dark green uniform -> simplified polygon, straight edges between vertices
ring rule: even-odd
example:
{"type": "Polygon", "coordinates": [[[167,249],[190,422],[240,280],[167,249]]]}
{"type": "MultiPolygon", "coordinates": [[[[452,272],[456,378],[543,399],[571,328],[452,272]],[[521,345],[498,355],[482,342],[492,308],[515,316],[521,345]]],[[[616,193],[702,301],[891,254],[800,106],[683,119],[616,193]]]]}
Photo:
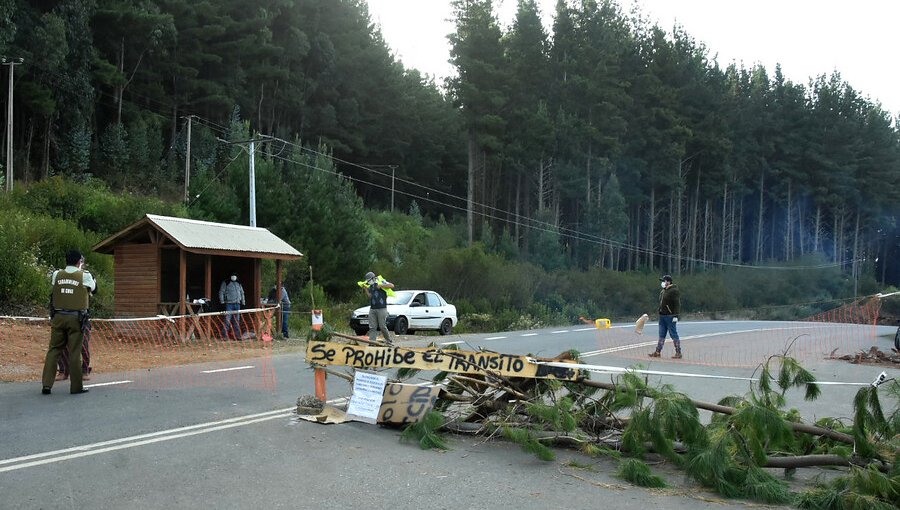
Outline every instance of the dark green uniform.
{"type": "Polygon", "coordinates": [[[57,272],[52,293],[51,336],[42,376],[42,383],[45,388],[51,388],[54,382],[57,368],[57,362],[62,350],[67,349],[69,356],[70,393],[80,393],[83,389],[82,358],[82,347],[83,339],[82,322],[87,312],[90,289],[83,284],[84,272],[80,270],[70,273],[62,270],[57,272]]]}

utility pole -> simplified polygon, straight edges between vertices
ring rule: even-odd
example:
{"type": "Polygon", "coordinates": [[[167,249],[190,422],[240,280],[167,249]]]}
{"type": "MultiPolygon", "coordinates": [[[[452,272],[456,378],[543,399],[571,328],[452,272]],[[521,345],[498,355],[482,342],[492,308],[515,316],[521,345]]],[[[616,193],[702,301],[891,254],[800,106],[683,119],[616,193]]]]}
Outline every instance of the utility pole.
{"type": "MultiPolygon", "coordinates": [[[[360,163],[357,165],[366,170],[373,171],[372,169],[379,168],[391,168],[391,192],[390,211],[393,212],[394,210],[395,182],[395,172],[399,165],[395,164],[382,164],[360,163]]],[[[386,175],[384,172],[378,171],[374,172],[380,175],[386,175]]]]}
{"type": "Polygon", "coordinates": [[[15,65],[21,65],[25,60],[19,57],[16,61],[8,60],[6,57],[2,57],[2,65],[9,66],[8,104],[7,114],[6,175],[6,191],[11,192],[13,188],[13,89],[14,85],[13,76],[15,65]]]}
{"type": "Polygon", "coordinates": [[[395,211],[394,210],[394,200],[395,180],[395,170],[397,167],[397,165],[389,165],[392,173],[391,178],[391,212],[395,211]]]}
{"type": "Polygon", "coordinates": [[[250,225],[252,227],[256,227],[256,207],[255,172],[255,140],[250,140],[249,145],[249,205],[250,209],[249,213],[250,225]]]}
{"type": "Polygon", "coordinates": [[[255,181],[255,142],[261,142],[268,141],[273,139],[273,137],[263,135],[257,138],[239,141],[228,141],[217,137],[217,140],[223,143],[241,145],[247,143],[249,144],[249,205],[250,209],[249,213],[250,227],[256,227],[256,204],[255,181]]]}
{"type": "Polygon", "coordinates": [[[191,127],[193,114],[186,116],[187,122],[186,154],[185,159],[184,193],[184,202],[189,203],[190,168],[191,148],[191,127]]]}

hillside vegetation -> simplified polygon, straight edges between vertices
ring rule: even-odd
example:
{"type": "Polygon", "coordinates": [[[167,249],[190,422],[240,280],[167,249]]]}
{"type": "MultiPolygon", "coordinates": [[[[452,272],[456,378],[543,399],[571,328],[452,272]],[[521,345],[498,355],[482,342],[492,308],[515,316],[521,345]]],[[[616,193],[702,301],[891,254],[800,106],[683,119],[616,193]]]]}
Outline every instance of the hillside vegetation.
{"type": "MultiPolygon", "coordinates": [[[[395,282],[402,288],[434,288],[457,306],[463,319],[462,330],[521,329],[576,321],[578,316],[607,317],[632,320],[644,312],[654,313],[658,296],[658,274],[646,271],[620,272],[598,267],[586,270],[563,268],[550,271],[516,257],[502,239],[466,245],[463,222],[431,221],[416,213],[365,212],[344,180],[314,170],[297,169],[310,179],[327,179],[335,193],[347,199],[334,201],[329,211],[336,225],[353,224],[352,231],[335,231],[324,226],[300,228],[286,218],[282,223],[271,221],[269,228],[308,254],[327,249],[352,269],[325,288],[314,266],[314,281],[310,286],[308,259],[287,264],[287,283],[299,311],[311,309],[311,287],[318,308],[325,308],[327,317],[341,328],[350,309],[365,303],[355,283],[369,267],[395,282]]],[[[92,246],[148,213],[185,216],[185,207],[138,195],[112,193],[101,181],[73,182],[57,177],[19,188],[0,198],[0,250],[9,255],[0,268],[0,314],[42,313],[49,295],[48,273],[63,264],[65,251],[74,247],[87,253],[87,263],[102,284],[93,308],[99,316],[111,314],[113,294],[112,257],[89,252],[92,246]]],[[[852,295],[853,282],[835,266],[793,271],[740,268],[699,272],[678,277],[687,314],[715,317],[798,318],[838,305],[838,300],[852,295]]],[[[859,283],[860,294],[880,290],[872,277],[865,277],[859,283]]],[[[275,210],[275,203],[261,197],[259,211],[275,210]]],[[[267,286],[275,278],[272,265],[263,266],[267,286]]],[[[290,182],[307,182],[298,176],[290,182]]],[[[801,261],[814,266],[816,259],[801,261]]],[[[324,209],[322,202],[310,201],[324,209]]]]}
{"type": "MultiPolygon", "coordinates": [[[[335,308],[329,317],[342,317],[362,300],[353,282],[371,268],[406,287],[434,288],[458,305],[468,328],[521,327],[599,315],[628,318],[654,309],[658,275],[673,273],[684,291],[687,312],[787,317],[808,315],[839,300],[898,284],[898,229],[900,133],[895,117],[832,71],[795,84],[781,70],[718,63],[709,56],[715,52],[678,27],[668,32],[610,1],[558,2],[551,27],[542,27],[534,0],[522,0],[512,25],[500,27],[491,0],[456,1],[450,44],[457,75],[443,86],[396,61],[361,0],[267,0],[262,2],[159,0],[65,0],[58,2],[7,2],[0,4],[0,54],[25,59],[15,70],[13,191],[1,200],[0,245],[12,261],[0,270],[0,303],[8,311],[46,302],[46,272],[61,263],[64,250],[73,245],[85,249],[148,212],[243,224],[249,223],[248,140],[254,139],[258,221],[307,255],[287,268],[289,290],[335,308]]],[[[110,261],[91,254],[88,262],[109,282],[110,261]]],[[[108,314],[112,286],[98,296],[98,309],[108,314]]]]}

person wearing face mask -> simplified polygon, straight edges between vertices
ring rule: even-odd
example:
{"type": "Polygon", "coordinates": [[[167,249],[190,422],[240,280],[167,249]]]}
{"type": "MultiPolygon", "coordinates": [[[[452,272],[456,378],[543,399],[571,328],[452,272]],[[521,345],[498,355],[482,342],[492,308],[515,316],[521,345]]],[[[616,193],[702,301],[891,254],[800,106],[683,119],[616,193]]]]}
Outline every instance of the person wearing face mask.
{"type": "Polygon", "coordinates": [[[226,311],[224,333],[225,336],[233,335],[233,339],[241,339],[241,331],[238,314],[236,312],[240,310],[241,306],[245,304],[245,295],[244,290],[241,284],[238,280],[237,273],[233,272],[228,280],[223,281],[219,290],[219,297],[220,303],[224,305],[226,311]]]}
{"type": "Polygon", "coordinates": [[[660,284],[662,289],[660,293],[659,316],[659,337],[657,346],[655,351],[649,354],[650,357],[660,357],[665,341],[667,333],[671,337],[675,347],[675,353],[672,359],[682,359],[682,353],[680,339],[677,330],[678,317],[680,313],[681,306],[680,299],[680,292],[670,275],[664,275],[660,280],[660,284]]]}
{"type": "Polygon", "coordinates": [[[51,336],[42,374],[42,395],[50,395],[56,375],[58,360],[64,348],[68,353],[69,363],[70,394],[87,393],[89,390],[83,388],[82,358],[82,349],[84,337],[84,323],[87,319],[87,312],[90,293],[96,288],[96,283],[90,273],[83,270],[84,258],[78,250],[72,250],[66,253],[66,268],[53,272],[50,313],[51,319],[51,336]]]}
{"type": "Polygon", "coordinates": [[[375,273],[370,271],[364,277],[366,286],[364,288],[366,294],[370,301],[369,322],[369,337],[370,341],[376,341],[378,331],[381,331],[387,343],[392,345],[393,341],[387,327],[386,320],[388,315],[387,306],[387,293],[386,289],[394,289],[393,284],[375,275],[375,273]]]}

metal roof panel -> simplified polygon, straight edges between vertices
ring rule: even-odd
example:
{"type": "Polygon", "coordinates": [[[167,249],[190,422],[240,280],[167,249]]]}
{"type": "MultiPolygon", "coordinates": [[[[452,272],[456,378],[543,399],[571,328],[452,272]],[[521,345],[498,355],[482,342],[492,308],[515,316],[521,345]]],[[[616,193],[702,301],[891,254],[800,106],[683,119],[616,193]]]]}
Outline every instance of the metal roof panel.
{"type": "Polygon", "coordinates": [[[234,251],[292,256],[300,258],[303,254],[265,228],[211,222],[181,218],[147,214],[149,220],[178,244],[187,249],[234,251]]]}

